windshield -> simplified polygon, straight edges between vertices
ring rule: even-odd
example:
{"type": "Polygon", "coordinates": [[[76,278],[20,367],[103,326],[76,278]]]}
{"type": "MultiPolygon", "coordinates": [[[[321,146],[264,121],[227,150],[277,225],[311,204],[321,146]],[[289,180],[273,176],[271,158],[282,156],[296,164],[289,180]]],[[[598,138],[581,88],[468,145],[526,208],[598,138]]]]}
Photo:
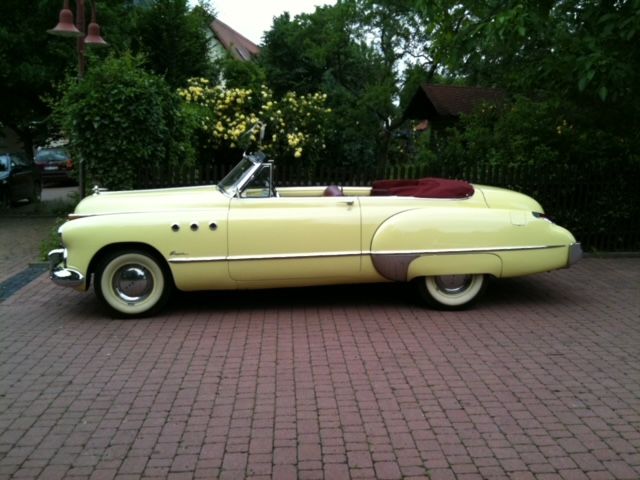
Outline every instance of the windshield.
{"type": "Polygon", "coordinates": [[[264,159],[264,155],[244,155],[242,159],[218,184],[219,189],[224,193],[231,196],[236,195],[243,182],[254,168],[257,165],[261,163],[264,159]]]}
{"type": "Polygon", "coordinates": [[[66,161],[69,157],[68,153],[62,149],[43,149],[38,152],[35,159],[37,163],[43,163],[52,161],[55,162],[62,162],[66,161]]]}

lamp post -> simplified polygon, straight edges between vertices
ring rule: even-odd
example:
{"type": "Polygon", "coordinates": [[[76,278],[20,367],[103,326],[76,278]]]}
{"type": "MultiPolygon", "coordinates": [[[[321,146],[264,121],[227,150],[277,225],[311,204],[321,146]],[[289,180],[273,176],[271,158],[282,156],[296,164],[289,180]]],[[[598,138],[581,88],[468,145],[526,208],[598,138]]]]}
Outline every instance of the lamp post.
{"type": "MultiPolygon", "coordinates": [[[[73,13],[69,7],[69,0],[64,0],[63,7],[59,14],[59,22],[53,29],[47,30],[47,33],[54,35],[63,37],[76,38],[76,46],[78,61],[78,78],[81,79],[84,75],[86,67],[85,45],[104,46],[108,45],[106,41],[100,36],[100,27],[96,21],[96,17],[95,0],[92,4],[92,14],[91,21],[88,26],[88,34],[85,35],[85,19],[84,0],[76,0],[76,5],[77,9],[76,13],[75,22],[73,13]]],[[[80,197],[83,198],[85,194],[85,172],[83,159],[81,157],[79,168],[79,183],[80,197]]]]}

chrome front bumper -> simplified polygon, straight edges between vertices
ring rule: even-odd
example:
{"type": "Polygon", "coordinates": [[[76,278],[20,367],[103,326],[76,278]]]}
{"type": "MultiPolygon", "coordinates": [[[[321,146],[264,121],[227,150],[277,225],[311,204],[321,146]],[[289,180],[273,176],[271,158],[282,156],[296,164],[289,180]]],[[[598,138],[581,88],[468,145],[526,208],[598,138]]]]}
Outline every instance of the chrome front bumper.
{"type": "Polygon", "coordinates": [[[571,266],[580,260],[583,256],[583,251],[579,242],[575,242],[569,246],[569,253],[567,267],[571,266]]]}
{"type": "Polygon", "coordinates": [[[50,276],[51,279],[56,285],[75,288],[83,286],[85,283],[85,278],[81,273],[73,269],[67,268],[66,261],[66,249],[56,249],[49,252],[48,256],[50,276]]]}

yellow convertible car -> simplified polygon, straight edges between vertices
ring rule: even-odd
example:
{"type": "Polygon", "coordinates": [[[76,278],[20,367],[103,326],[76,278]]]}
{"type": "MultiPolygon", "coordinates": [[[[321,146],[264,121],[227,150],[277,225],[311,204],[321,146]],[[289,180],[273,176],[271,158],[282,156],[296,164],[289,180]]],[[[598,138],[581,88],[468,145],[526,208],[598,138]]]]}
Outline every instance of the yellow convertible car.
{"type": "Polygon", "coordinates": [[[376,181],[372,186],[353,187],[327,186],[274,188],[272,163],[261,153],[249,154],[217,185],[138,191],[98,192],[82,200],[59,231],[63,247],[49,252],[51,278],[56,284],[86,290],[93,275],[96,295],[112,313],[123,318],[151,315],[163,307],[174,288],[184,291],[265,288],[376,282],[411,282],[426,303],[436,308],[457,309],[471,305],[485,289],[487,277],[513,277],[567,267],[579,260],[583,251],[570,232],[548,220],[538,202],[527,196],[508,190],[436,178],[376,181]]]}

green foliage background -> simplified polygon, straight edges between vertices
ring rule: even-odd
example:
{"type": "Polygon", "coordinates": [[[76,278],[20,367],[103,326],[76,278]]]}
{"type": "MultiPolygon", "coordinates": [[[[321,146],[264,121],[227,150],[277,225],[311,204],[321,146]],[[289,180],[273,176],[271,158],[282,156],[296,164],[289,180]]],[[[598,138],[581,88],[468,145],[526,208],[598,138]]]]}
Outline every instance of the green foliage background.
{"type": "Polygon", "coordinates": [[[132,50],[144,55],[146,68],[163,77],[173,89],[185,86],[190,77],[211,77],[216,72],[208,57],[209,45],[205,31],[207,23],[212,20],[210,14],[201,7],[190,9],[187,0],[163,0],[152,3],[150,8],[139,8],[134,11],[132,38],[132,50]]]}
{"type": "MultiPolygon", "coordinates": [[[[548,0],[542,3],[516,0],[341,0],[293,18],[286,13],[276,18],[264,38],[257,61],[243,63],[228,57],[212,62],[208,55],[210,45],[204,30],[213,17],[206,1],[191,9],[187,0],[123,1],[99,0],[98,20],[110,47],[100,51],[88,50],[88,75],[82,81],[66,80],[56,97],[56,86],[66,78],[77,77],[73,40],[56,38],[44,33],[53,26],[60,3],[52,0],[5,0],[0,4],[0,124],[16,129],[28,152],[53,134],[64,135],[87,163],[91,179],[114,189],[135,187],[143,168],[161,167],[166,172],[174,167],[223,163],[237,153],[238,145],[231,141],[213,142],[205,110],[185,108],[184,101],[175,95],[178,88],[187,88],[187,78],[206,78],[212,85],[224,83],[227,89],[249,89],[256,99],[264,85],[273,93],[274,102],[283,102],[291,92],[300,98],[308,94],[326,95],[327,111],[321,122],[307,122],[305,133],[319,137],[316,147],[277,153],[283,160],[313,167],[305,172],[313,176],[315,168],[380,169],[410,164],[429,167],[433,171],[461,172],[489,165],[506,171],[530,168],[581,179],[603,176],[608,172],[638,171],[640,142],[640,1],[548,0]],[[403,117],[403,110],[423,82],[500,88],[508,95],[505,104],[497,108],[481,107],[446,130],[415,131],[416,122],[403,117]]],[[[589,229],[606,230],[609,222],[640,219],[638,196],[598,196],[598,220],[580,219],[589,229]]]]}
{"type": "Polygon", "coordinates": [[[76,157],[85,161],[88,183],[112,189],[127,189],[136,187],[140,172],[162,165],[167,166],[193,162],[194,154],[190,141],[193,122],[183,111],[183,106],[177,95],[161,78],[140,68],[143,59],[128,54],[117,57],[110,57],[90,70],[82,81],[69,80],[64,95],[56,106],[56,114],[76,157]]]}
{"type": "Polygon", "coordinates": [[[286,13],[275,19],[272,29],[266,34],[259,62],[265,73],[267,83],[274,91],[276,96],[283,95],[288,91],[304,94],[320,91],[328,95],[327,103],[333,112],[327,137],[326,161],[338,166],[369,166],[377,163],[384,152],[384,122],[396,112],[392,101],[396,90],[395,78],[379,52],[366,43],[359,19],[358,7],[355,2],[345,1],[331,7],[320,7],[312,14],[299,15],[293,19],[286,13]]]}

